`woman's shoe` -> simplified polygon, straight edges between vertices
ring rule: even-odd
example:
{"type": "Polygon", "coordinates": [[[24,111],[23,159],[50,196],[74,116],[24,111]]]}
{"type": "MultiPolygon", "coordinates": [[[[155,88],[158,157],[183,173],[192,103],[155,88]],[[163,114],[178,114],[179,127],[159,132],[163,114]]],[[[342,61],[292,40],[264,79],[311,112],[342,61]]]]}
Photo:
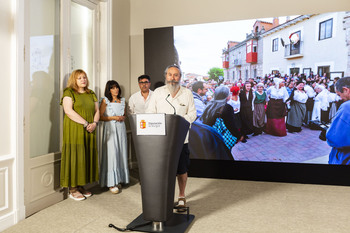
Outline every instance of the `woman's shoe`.
{"type": "Polygon", "coordinates": [[[119,188],[115,186],[116,187],[109,187],[110,192],[114,193],[112,194],[116,194],[120,193],[120,189],[119,188]]]}
{"type": "Polygon", "coordinates": [[[89,191],[85,190],[83,186],[78,186],[78,189],[81,194],[85,197],[91,197],[92,195],[93,194],[89,191]]]}
{"type": "Polygon", "coordinates": [[[76,201],[81,201],[86,199],[86,197],[76,189],[73,191],[70,190],[69,193],[68,197],[76,201]]]}

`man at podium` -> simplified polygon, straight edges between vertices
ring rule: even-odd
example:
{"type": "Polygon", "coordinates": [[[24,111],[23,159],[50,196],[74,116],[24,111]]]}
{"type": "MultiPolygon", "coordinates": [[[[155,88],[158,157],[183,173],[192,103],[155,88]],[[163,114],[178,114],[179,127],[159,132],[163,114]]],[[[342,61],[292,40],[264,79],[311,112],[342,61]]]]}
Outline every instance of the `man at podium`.
{"type": "MultiPolygon", "coordinates": [[[[166,68],[164,73],[165,77],[165,81],[166,85],[156,89],[151,97],[149,104],[146,110],[146,113],[158,113],[175,114],[179,115],[183,117],[190,123],[194,122],[196,118],[196,109],[194,104],[194,100],[192,92],[188,89],[181,86],[180,83],[182,73],[180,69],[177,65],[171,65],[166,68]]],[[[189,158],[188,139],[188,132],[181,152],[177,172],[177,177],[179,188],[179,193],[177,205],[179,211],[183,211],[182,207],[186,207],[185,191],[187,180],[187,173],[190,160],[189,158]]]]}

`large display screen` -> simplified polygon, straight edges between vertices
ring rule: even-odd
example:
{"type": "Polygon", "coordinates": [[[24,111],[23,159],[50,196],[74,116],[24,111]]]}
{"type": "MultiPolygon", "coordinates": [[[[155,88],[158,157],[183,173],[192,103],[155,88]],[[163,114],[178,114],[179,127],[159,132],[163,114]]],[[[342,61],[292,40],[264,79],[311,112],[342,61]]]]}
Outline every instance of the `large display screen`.
{"type": "Polygon", "coordinates": [[[334,93],[334,82],[343,76],[349,68],[349,37],[346,33],[350,14],[343,11],[319,14],[298,15],[259,19],[147,29],[144,32],[145,54],[145,72],[151,76],[152,85],[164,81],[164,70],[167,65],[176,64],[181,68],[182,74],[181,85],[192,90],[205,106],[190,130],[190,145],[191,159],[292,163],[319,164],[328,164],[331,148],[323,138],[322,132],[329,127],[342,100],[334,93]],[[215,94],[218,88],[225,94],[228,88],[227,104],[231,106],[233,111],[227,111],[221,106],[220,114],[211,114],[207,107],[215,108],[213,102],[223,98],[215,94]],[[237,141],[233,147],[228,145],[224,133],[218,129],[221,123],[216,119],[225,110],[224,124],[229,131],[236,130],[232,135],[237,141]],[[194,83],[201,82],[199,91],[194,83]],[[232,121],[227,120],[228,115],[232,116],[232,121]],[[300,100],[296,95],[303,94],[300,100]]]}

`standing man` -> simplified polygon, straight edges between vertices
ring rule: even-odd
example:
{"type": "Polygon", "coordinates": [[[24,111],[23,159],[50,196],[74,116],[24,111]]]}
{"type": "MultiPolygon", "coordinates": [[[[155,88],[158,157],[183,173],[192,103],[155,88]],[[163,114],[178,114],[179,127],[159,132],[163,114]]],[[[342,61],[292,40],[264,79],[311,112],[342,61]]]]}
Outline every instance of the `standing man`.
{"type": "Polygon", "coordinates": [[[140,90],[132,95],[129,99],[129,108],[128,110],[129,114],[133,114],[144,113],[148,106],[151,97],[153,93],[153,91],[149,89],[151,85],[150,78],[148,75],[142,75],[138,77],[138,82],[140,90]]]}
{"type": "Polygon", "coordinates": [[[208,89],[205,86],[204,82],[200,81],[196,81],[192,86],[192,91],[194,99],[195,106],[197,114],[197,118],[198,118],[202,115],[204,110],[206,106],[203,100],[203,96],[205,96],[208,89]]]}
{"type": "MultiPolygon", "coordinates": [[[[180,85],[181,75],[182,73],[179,67],[175,65],[169,65],[165,70],[165,86],[160,87],[155,90],[153,94],[147,109],[146,110],[147,113],[160,113],[173,114],[175,113],[183,117],[191,124],[196,118],[196,109],[194,103],[194,99],[192,93],[189,89],[185,88],[180,85]]],[[[187,173],[190,160],[189,159],[188,138],[188,134],[187,134],[181,153],[178,166],[177,173],[177,177],[179,188],[178,204],[176,205],[181,208],[177,210],[179,211],[183,211],[182,207],[186,206],[185,190],[187,181],[187,173]]]]}
{"type": "Polygon", "coordinates": [[[327,130],[326,137],[328,145],[332,147],[332,149],[329,155],[329,164],[335,164],[350,165],[350,77],[343,77],[336,82],[335,87],[336,92],[341,98],[345,102],[341,104],[341,105],[337,112],[329,129],[327,130]]]}

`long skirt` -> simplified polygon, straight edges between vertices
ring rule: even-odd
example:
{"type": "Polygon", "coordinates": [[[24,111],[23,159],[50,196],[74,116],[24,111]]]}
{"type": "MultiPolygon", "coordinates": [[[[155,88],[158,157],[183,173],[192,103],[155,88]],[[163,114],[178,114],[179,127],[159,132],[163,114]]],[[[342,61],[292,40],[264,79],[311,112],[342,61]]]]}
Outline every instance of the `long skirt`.
{"type": "Polygon", "coordinates": [[[242,133],[243,135],[247,135],[253,133],[253,113],[251,107],[246,107],[242,108],[242,106],[240,110],[240,115],[242,126],[242,133]]]}
{"type": "Polygon", "coordinates": [[[258,104],[254,104],[253,121],[253,126],[257,128],[261,128],[265,126],[265,107],[264,103],[260,103],[258,104]]]}
{"type": "Polygon", "coordinates": [[[266,114],[267,114],[267,121],[265,131],[268,135],[269,134],[276,136],[287,136],[285,120],[286,112],[286,106],[282,99],[271,99],[268,103],[266,114]]]}
{"type": "Polygon", "coordinates": [[[298,128],[302,126],[303,120],[305,118],[306,110],[306,104],[295,101],[294,101],[289,112],[288,113],[287,124],[291,126],[296,127],[298,128]]]}

